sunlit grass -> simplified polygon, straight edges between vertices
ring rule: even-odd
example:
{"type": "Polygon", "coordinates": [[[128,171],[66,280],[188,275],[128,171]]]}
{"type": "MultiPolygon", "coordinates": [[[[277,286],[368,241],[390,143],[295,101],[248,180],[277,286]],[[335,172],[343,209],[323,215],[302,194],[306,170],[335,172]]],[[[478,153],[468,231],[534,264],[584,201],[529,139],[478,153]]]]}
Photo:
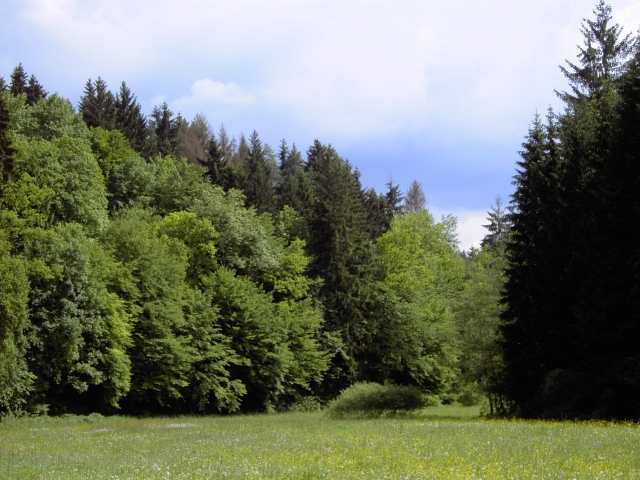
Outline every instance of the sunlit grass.
{"type": "Polygon", "coordinates": [[[481,479],[507,478],[512,479],[585,479],[640,478],[640,426],[633,424],[534,422],[479,419],[477,409],[460,407],[438,407],[424,410],[418,414],[374,419],[330,419],[321,413],[299,413],[226,417],[191,417],[139,419],[126,417],[81,417],[20,419],[0,422],[0,479],[301,479],[481,479]]]}

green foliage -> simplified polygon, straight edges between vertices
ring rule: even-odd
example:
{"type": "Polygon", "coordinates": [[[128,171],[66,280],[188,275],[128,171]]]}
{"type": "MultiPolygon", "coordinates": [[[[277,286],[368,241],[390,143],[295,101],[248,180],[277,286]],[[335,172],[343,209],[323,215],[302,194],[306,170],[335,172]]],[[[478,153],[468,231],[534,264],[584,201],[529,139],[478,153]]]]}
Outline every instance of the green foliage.
{"type": "Polygon", "coordinates": [[[181,117],[175,118],[173,113],[169,108],[167,103],[163,102],[161,106],[154,107],[148,126],[149,137],[147,147],[147,156],[151,157],[159,155],[163,156],[175,154],[178,144],[178,135],[182,121],[181,117]]]}
{"type": "Polygon", "coordinates": [[[637,379],[639,361],[636,342],[639,332],[637,301],[638,287],[638,237],[628,229],[638,221],[637,194],[637,129],[633,128],[637,110],[637,97],[632,94],[638,82],[636,59],[629,62],[632,43],[612,21],[611,8],[601,1],[596,6],[593,19],[583,23],[584,47],[580,48],[577,63],[569,63],[564,72],[573,91],[561,94],[567,108],[561,116],[549,115],[545,126],[537,117],[524,144],[515,183],[513,227],[507,247],[508,263],[504,297],[503,325],[505,370],[505,392],[520,415],[540,417],[595,417],[638,418],[640,410],[633,398],[640,396],[640,383],[637,379]]]}
{"type": "Polygon", "coordinates": [[[221,235],[217,243],[217,250],[218,258],[221,264],[256,280],[262,279],[266,273],[278,268],[278,259],[282,247],[270,233],[267,224],[263,223],[255,211],[244,208],[244,198],[238,190],[231,190],[225,193],[220,187],[205,184],[199,191],[199,196],[194,202],[191,209],[201,217],[209,220],[221,235]]]}
{"type": "Polygon", "coordinates": [[[459,353],[453,308],[462,287],[463,271],[462,262],[450,244],[446,224],[435,224],[426,209],[395,218],[389,231],[379,239],[380,258],[385,270],[384,285],[395,303],[393,313],[385,326],[386,331],[383,337],[386,344],[384,362],[392,377],[400,381],[414,383],[433,393],[439,393],[449,389],[457,376],[457,362],[459,353]]]}
{"type": "Polygon", "coordinates": [[[115,127],[123,133],[128,140],[131,146],[138,152],[142,152],[145,146],[147,134],[146,133],[146,120],[142,112],[141,107],[136,98],[125,82],[122,82],[119,91],[115,97],[115,101],[114,105],[115,111],[115,127]]]}
{"type": "Polygon", "coordinates": [[[26,404],[34,383],[35,378],[28,369],[26,360],[27,340],[26,331],[28,327],[28,303],[29,287],[26,262],[21,258],[11,255],[9,242],[0,230],[0,415],[8,413],[18,413],[22,411],[26,404]]]}
{"type": "Polygon", "coordinates": [[[424,394],[416,387],[394,385],[390,384],[384,385],[376,383],[356,383],[345,390],[334,400],[328,405],[328,412],[331,416],[338,417],[351,414],[376,415],[389,411],[407,411],[419,409],[426,406],[424,394]]]}
{"type": "Polygon", "coordinates": [[[127,299],[134,316],[133,344],[129,352],[133,365],[132,391],[128,399],[130,406],[137,410],[236,411],[246,388],[240,381],[231,377],[231,367],[240,361],[231,348],[229,337],[222,331],[217,309],[209,288],[209,280],[205,274],[215,267],[215,231],[209,222],[187,212],[176,212],[162,219],[145,210],[136,209],[125,211],[115,219],[104,238],[130,273],[120,281],[121,296],[127,299]]]}
{"type": "Polygon", "coordinates": [[[1,184],[10,180],[14,173],[15,167],[15,149],[13,148],[11,140],[9,136],[9,112],[5,103],[5,97],[0,90],[0,192],[2,191],[1,184]]]}
{"type": "Polygon", "coordinates": [[[150,177],[145,194],[150,198],[151,205],[159,214],[166,214],[172,212],[191,209],[194,205],[206,192],[206,183],[203,178],[201,170],[191,164],[171,156],[151,158],[149,165],[150,177]]]}
{"type": "Polygon", "coordinates": [[[456,313],[461,345],[460,365],[463,395],[460,400],[475,401],[481,393],[489,398],[491,414],[500,413],[502,402],[502,382],[504,375],[504,362],[502,352],[501,316],[503,308],[500,304],[500,299],[505,280],[504,275],[506,260],[503,250],[486,247],[480,251],[473,253],[466,263],[466,276],[462,293],[456,309],[456,313]]]}
{"type": "Polygon", "coordinates": [[[16,155],[14,182],[6,186],[5,206],[30,216],[37,225],[48,226],[60,222],[76,222],[85,225],[91,230],[101,230],[107,223],[107,200],[103,177],[89,144],[89,132],[73,110],[70,104],[55,95],[31,107],[17,101],[12,104],[12,122],[16,155]]]}
{"type": "Polygon", "coordinates": [[[11,94],[15,96],[22,95],[26,93],[27,81],[27,75],[21,63],[19,63],[14,69],[11,76],[10,90],[11,94]]]}
{"type": "Polygon", "coordinates": [[[256,130],[251,135],[248,153],[246,160],[246,169],[247,173],[244,185],[244,191],[249,205],[253,206],[260,212],[271,211],[274,205],[273,178],[273,172],[268,162],[266,149],[260,140],[256,130]]]}
{"type": "Polygon", "coordinates": [[[114,212],[120,209],[138,204],[145,204],[149,202],[149,198],[146,194],[150,184],[152,174],[151,169],[141,156],[132,149],[123,134],[116,130],[108,131],[98,127],[91,130],[92,149],[102,171],[106,185],[110,212],[114,212]]]}
{"type": "Polygon", "coordinates": [[[90,79],[86,82],[83,95],[80,101],[79,110],[82,118],[88,127],[101,127],[107,129],[111,129],[115,127],[116,111],[115,98],[109,90],[105,81],[99,77],[94,82],[90,79]]]}
{"type": "Polygon", "coordinates": [[[51,404],[57,412],[78,406],[77,397],[83,398],[86,409],[116,407],[130,388],[130,362],[126,352],[130,343],[131,319],[124,302],[111,288],[112,283],[121,273],[121,268],[96,240],[88,237],[82,227],[76,224],[61,224],[51,229],[30,229],[24,232],[23,239],[25,254],[33,263],[30,273],[31,291],[29,304],[30,310],[30,368],[38,378],[38,397],[51,404]]]}
{"type": "Polygon", "coordinates": [[[133,370],[131,401],[138,407],[144,405],[148,408],[167,408],[181,398],[183,389],[189,384],[188,376],[193,350],[188,336],[182,334],[187,324],[183,310],[187,264],[187,250],[183,243],[157,234],[155,224],[158,220],[145,210],[131,210],[125,212],[112,222],[105,239],[118,259],[125,265],[130,273],[128,282],[122,286],[121,296],[129,301],[134,314],[133,345],[131,351],[133,370]]]}
{"type": "Polygon", "coordinates": [[[193,286],[197,286],[202,279],[217,268],[216,252],[217,252],[215,243],[219,235],[209,220],[198,217],[194,212],[175,212],[168,215],[161,220],[158,226],[159,233],[168,237],[182,242],[188,248],[187,259],[188,264],[187,277],[193,286]]]}

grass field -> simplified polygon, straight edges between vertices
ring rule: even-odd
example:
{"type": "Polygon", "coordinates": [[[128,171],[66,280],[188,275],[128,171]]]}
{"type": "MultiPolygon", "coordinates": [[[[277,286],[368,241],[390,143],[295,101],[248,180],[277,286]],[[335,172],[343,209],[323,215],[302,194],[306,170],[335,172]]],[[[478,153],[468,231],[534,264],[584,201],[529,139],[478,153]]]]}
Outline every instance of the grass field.
{"type": "Polygon", "coordinates": [[[428,408],[413,416],[375,419],[330,419],[321,413],[291,413],[287,414],[221,417],[185,417],[140,419],[124,417],[93,417],[35,418],[10,420],[0,423],[0,479],[304,479],[575,479],[640,479],[640,426],[636,424],[566,423],[483,420],[477,417],[477,409],[457,407],[428,408]]]}

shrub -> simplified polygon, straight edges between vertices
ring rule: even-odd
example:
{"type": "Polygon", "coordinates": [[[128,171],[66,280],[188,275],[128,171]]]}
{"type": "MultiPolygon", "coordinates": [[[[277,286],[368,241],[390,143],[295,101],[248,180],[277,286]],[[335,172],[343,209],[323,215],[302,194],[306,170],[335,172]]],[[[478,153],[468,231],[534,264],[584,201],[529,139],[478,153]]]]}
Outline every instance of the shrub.
{"type": "Polygon", "coordinates": [[[318,411],[322,409],[322,404],[318,398],[314,396],[306,396],[301,398],[290,407],[288,411],[303,412],[313,412],[318,411]]]}
{"type": "Polygon", "coordinates": [[[338,397],[329,404],[328,412],[332,416],[340,416],[350,414],[378,414],[389,411],[408,411],[426,407],[426,399],[423,393],[416,387],[392,385],[383,385],[376,383],[356,383],[342,392],[338,397]]]}

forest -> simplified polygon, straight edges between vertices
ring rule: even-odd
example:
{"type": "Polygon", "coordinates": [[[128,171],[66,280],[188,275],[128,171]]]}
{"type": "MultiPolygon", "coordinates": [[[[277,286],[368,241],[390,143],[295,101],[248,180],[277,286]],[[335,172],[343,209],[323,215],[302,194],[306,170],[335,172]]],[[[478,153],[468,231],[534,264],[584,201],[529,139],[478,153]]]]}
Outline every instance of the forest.
{"type": "Polygon", "coordinates": [[[234,137],[199,114],[189,120],[163,102],[147,115],[125,81],[114,91],[99,77],[87,80],[78,106],[46,89],[22,64],[0,79],[0,415],[84,413],[168,414],[284,411],[302,404],[324,404],[358,381],[416,386],[434,403],[485,404],[486,414],[541,418],[640,418],[640,236],[634,226],[640,219],[640,37],[626,34],[613,20],[612,10],[602,0],[582,27],[583,41],[576,60],[561,67],[570,89],[557,92],[563,109],[535,116],[524,141],[514,177],[514,193],[507,205],[498,199],[488,212],[487,233],[480,248],[459,251],[454,217],[433,218],[417,180],[405,193],[391,181],[383,193],[363,186],[357,169],[329,144],[316,140],[305,152],[284,140],[274,149],[256,133],[234,137]]]}

